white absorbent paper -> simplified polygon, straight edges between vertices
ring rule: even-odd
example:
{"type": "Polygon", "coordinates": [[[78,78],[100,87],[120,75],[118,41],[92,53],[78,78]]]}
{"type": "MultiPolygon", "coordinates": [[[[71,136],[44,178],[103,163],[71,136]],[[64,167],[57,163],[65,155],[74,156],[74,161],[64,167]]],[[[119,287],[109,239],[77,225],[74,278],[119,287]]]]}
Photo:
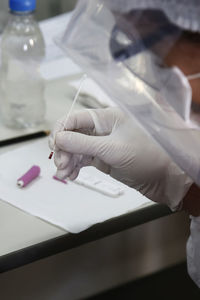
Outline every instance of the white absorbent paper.
{"type": "Polygon", "coordinates": [[[78,233],[88,228],[93,225],[134,210],[140,206],[151,201],[138,192],[112,179],[110,176],[106,175],[92,167],[83,168],[81,172],[85,172],[123,187],[124,194],[116,198],[109,197],[98,192],[72,182],[65,184],[51,178],[55,175],[56,169],[53,160],[48,160],[49,151],[47,138],[40,140],[0,155],[0,199],[7,202],[24,211],[62,228],[72,233],[78,233]],[[32,182],[27,187],[20,189],[17,185],[17,179],[27,172],[33,164],[41,167],[41,173],[39,177],[32,182]]]}

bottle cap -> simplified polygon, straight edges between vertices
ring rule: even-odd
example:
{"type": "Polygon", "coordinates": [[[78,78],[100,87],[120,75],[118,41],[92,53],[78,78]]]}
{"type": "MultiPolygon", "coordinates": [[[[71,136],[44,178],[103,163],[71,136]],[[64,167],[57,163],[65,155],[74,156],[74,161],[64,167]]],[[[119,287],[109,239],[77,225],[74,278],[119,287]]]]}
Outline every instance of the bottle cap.
{"type": "Polygon", "coordinates": [[[25,12],[34,11],[36,8],[36,0],[9,0],[9,6],[12,11],[21,12],[25,12]]]}

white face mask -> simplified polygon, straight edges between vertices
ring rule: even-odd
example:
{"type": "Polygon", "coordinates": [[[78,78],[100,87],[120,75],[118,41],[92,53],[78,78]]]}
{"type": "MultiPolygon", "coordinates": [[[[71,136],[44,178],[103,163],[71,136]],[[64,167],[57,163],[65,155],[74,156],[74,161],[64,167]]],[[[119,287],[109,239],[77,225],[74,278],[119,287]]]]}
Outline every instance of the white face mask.
{"type": "Polygon", "coordinates": [[[173,67],[169,69],[166,69],[165,73],[165,77],[167,78],[163,84],[163,89],[162,87],[161,93],[163,94],[164,98],[175,110],[186,122],[188,122],[190,118],[190,113],[192,98],[192,90],[188,80],[181,70],[177,67],[173,67]]]}
{"type": "Polygon", "coordinates": [[[183,73],[178,67],[174,67],[172,68],[167,70],[169,76],[167,76],[168,80],[166,81],[162,90],[163,95],[166,100],[176,111],[186,122],[190,122],[191,112],[192,94],[192,90],[189,81],[195,79],[200,78],[200,73],[198,73],[186,76],[183,73]]]}

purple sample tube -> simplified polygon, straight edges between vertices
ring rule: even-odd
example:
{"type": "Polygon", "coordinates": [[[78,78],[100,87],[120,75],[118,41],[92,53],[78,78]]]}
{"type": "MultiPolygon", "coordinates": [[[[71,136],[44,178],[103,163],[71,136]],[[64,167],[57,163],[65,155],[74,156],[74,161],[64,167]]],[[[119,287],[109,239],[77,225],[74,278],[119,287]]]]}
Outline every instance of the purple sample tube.
{"type": "Polygon", "coordinates": [[[40,167],[38,166],[32,166],[24,175],[17,180],[17,185],[22,188],[23,187],[27,186],[29,183],[37,177],[39,176],[40,172],[40,167]]]}

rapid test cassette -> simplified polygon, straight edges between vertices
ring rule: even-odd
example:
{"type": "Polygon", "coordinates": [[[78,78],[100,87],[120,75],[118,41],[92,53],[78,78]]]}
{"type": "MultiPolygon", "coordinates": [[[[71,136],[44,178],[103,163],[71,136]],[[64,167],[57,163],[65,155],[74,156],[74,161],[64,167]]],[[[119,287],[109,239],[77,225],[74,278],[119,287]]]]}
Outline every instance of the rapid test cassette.
{"type": "Polygon", "coordinates": [[[74,182],[81,185],[111,197],[118,197],[124,193],[124,189],[116,184],[114,183],[110,183],[109,181],[103,180],[88,174],[84,173],[82,174],[80,173],[78,177],[74,182]]]}

